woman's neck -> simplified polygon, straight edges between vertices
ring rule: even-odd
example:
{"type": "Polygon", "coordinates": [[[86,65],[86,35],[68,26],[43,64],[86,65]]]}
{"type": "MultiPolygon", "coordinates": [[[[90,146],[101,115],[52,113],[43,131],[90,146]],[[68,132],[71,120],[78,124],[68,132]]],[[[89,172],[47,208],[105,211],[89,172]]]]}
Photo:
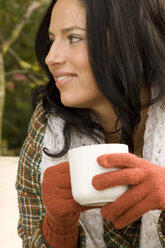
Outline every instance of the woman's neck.
{"type": "MultiPolygon", "coordinates": [[[[135,132],[134,139],[134,153],[138,156],[142,157],[142,153],[144,141],[143,136],[144,138],[145,126],[147,118],[147,112],[148,108],[146,108],[141,111],[141,120],[135,132]]],[[[121,131],[118,132],[114,134],[105,134],[105,142],[108,143],[120,143],[121,137],[121,131]]]]}
{"type": "MultiPolygon", "coordinates": [[[[121,129],[119,132],[112,134],[109,133],[115,131],[115,126],[117,118],[117,117],[113,110],[111,106],[106,106],[105,111],[104,113],[102,110],[101,115],[97,115],[96,113],[96,118],[97,118],[99,122],[102,126],[105,131],[105,142],[108,143],[120,143],[121,137],[121,129]]],[[[144,137],[145,126],[147,118],[147,113],[148,107],[142,107],[141,114],[141,119],[140,123],[139,123],[134,135],[134,153],[139,156],[142,156],[142,153],[144,141],[143,137],[144,137]]],[[[144,89],[141,94],[141,100],[142,106],[147,103],[150,99],[150,91],[146,89],[144,89]]],[[[120,129],[121,125],[121,124],[119,121],[118,124],[117,129],[120,129]]]]}

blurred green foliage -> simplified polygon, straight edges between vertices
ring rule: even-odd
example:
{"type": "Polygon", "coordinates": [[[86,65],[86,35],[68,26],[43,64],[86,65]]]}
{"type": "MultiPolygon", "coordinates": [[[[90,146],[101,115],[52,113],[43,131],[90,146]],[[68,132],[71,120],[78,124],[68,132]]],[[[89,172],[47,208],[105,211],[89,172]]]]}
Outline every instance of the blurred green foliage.
{"type": "MultiPolygon", "coordinates": [[[[30,120],[32,114],[31,95],[31,91],[32,87],[42,80],[44,76],[41,72],[36,60],[34,49],[34,45],[35,37],[37,30],[38,26],[49,1],[45,1],[45,3],[36,11],[32,14],[16,42],[11,47],[14,57],[11,53],[7,53],[5,57],[6,92],[5,107],[4,111],[3,122],[2,134],[3,144],[3,155],[19,155],[20,149],[26,137],[28,124],[30,120]],[[17,57],[23,61],[23,67],[21,67],[16,58],[17,57]],[[33,66],[30,68],[26,68],[25,63],[33,66]]],[[[20,21],[23,15],[26,11],[31,2],[35,2],[32,0],[28,0],[24,1],[20,0],[0,0],[0,42],[3,42],[9,38],[11,34],[12,30],[20,21]]],[[[41,3],[41,0],[37,1],[41,3]]]]}
{"type": "Polygon", "coordinates": [[[3,140],[7,141],[8,142],[4,142],[4,155],[19,155],[20,149],[25,138],[27,134],[27,126],[30,119],[31,114],[32,114],[30,89],[27,83],[23,82],[12,81],[8,81],[6,85],[7,88],[6,93],[6,97],[4,113],[3,120],[3,129],[2,136],[3,140]]]}

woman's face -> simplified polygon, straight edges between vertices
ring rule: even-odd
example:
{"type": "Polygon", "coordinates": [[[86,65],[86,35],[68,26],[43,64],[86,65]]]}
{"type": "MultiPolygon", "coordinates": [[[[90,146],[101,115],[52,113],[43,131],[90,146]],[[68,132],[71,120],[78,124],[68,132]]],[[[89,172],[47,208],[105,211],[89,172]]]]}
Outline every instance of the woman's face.
{"type": "Polygon", "coordinates": [[[49,37],[52,42],[52,45],[48,54],[45,61],[56,82],[56,87],[59,89],[61,97],[61,102],[66,106],[80,108],[85,108],[94,109],[100,104],[102,104],[105,99],[101,93],[98,89],[93,75],[90,68],[87,49],[86,34],[86,14],[85,9],[79,1],[80,0],[58,0],[55,5],[52,11],[51,20],[49,30],[49,37]]]}

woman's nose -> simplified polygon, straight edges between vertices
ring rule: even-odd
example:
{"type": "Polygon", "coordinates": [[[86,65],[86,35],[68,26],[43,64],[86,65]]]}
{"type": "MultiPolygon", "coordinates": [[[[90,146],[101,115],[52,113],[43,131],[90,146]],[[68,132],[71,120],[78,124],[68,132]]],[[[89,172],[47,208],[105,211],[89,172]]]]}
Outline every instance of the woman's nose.
{"type": "Polygon", "coordinates": [[[59,44],[55,43],[55,41],[54,41],[45,59],[45,63],[49,66],[51,66],[57,64],[64,64],[66,61],[66,57],[64,52],[64,48],[61,48],[63,47],[59,44]]]}

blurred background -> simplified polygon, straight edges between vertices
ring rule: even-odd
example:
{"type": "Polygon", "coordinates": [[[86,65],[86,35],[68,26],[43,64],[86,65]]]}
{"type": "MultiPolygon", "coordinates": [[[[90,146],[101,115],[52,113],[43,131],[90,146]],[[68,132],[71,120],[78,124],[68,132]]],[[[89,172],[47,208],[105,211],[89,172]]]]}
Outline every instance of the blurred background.
{"type": "Polygon", "coordinates": [[[31,93],[32,88],[38,85],[42,84],[45,76],[39,66],[35,57],[34,46],[35,38],[38,26],[43,15],[50,0],[28,0],[24,1],[20,0],[0,0],[0,156],[18,156],[22,145],[27,134],[27,128],[32,114],[31,93]]]}
{"type": "Polygon", "coordinates": [[[50,0],[0,0],[0,243],[3,247],[8,248],[15,247],[20,248],[22,247],[21,240],[18,236],[17,231],[17,226],[19,215],[18,211],[17,196],[15,185],[18,162],[21,147],[27,135],[28,124],[32,115],[31,92],[35,86],[43,84],[45,77],[37,62],[35,55],[34,46],[35,38],[38,26],[50,0]]]}

